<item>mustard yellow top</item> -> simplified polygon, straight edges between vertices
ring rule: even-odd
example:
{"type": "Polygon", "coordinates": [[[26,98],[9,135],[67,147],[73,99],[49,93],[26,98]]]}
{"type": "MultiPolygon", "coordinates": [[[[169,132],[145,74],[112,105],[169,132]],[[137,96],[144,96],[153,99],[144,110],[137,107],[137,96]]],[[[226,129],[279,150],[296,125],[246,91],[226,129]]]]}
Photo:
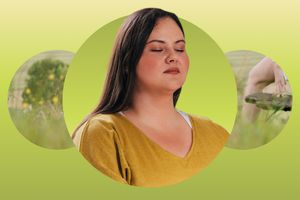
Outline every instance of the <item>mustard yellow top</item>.
{"type": "Polygon", "coordinates": [[[213,160],[223,147],[227,140],[228,134],[225,129],[209,120],[189,115],[192,126],[192,144],[190,150],[184,158],[175,155],[165,150],[149,138],[138,128],[125,117],[118,113],[114,114],[103,114],[95,116],[86,122],[77,132],[74,141],[82,154],[92,165],[106,175],[122,183],[139,186],[148,186],[153,187],[174,184],[184,180],[197,172],[206,166],[213,160]]]}

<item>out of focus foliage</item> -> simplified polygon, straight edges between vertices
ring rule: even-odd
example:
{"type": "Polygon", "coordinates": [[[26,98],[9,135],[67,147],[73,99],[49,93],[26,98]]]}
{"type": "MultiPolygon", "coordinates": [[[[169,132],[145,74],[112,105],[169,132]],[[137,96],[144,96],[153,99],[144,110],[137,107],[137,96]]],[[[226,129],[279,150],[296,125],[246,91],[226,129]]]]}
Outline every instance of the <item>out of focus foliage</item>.
{"type": "Polygon", "coordinates": [[[23,108],[25,109],[41,107],[45,106],[49,106],[56,110],[61,109],[62,103],[62,97],[63,85],[67,70],[68,65],[58,60],[47,59],[43,59],[36,62],[32,65],[28,71],[28,77],[26,80],[26,86],[23,91],[22,95],[23,101],[23,108]]]}

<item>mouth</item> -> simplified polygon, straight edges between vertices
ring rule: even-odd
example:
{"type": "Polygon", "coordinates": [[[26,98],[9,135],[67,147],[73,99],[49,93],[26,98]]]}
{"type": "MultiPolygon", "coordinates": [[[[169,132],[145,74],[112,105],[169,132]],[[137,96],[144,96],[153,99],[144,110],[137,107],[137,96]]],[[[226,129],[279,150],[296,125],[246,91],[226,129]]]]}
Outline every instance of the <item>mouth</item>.
{"type": "Polygon", "coordinates": [[[176,67],[172,67],[170,68],[163,72],[163,73],[170,74],[179,74],[180,72],[178,68],[176,67]]]}

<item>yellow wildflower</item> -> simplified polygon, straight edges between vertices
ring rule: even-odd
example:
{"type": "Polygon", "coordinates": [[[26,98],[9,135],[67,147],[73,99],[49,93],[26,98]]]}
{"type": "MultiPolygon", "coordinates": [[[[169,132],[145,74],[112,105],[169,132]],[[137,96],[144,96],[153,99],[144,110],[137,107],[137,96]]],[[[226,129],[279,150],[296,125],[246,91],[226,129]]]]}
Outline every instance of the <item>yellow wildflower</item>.
{"type": "Polygon", "coordinates": [[[52,102],[55,104],[57,104],[59,100],[58,96],[54,96],[53,98],[52,96],[52,102]]]}
{"type": "Polygon", "coordinates": [[[31,89],[30,88],[26,88],[25,92],[26,94],[30,94],[31,93],[31,89]]]}
{"type": "Polygon", "coordinates": [[[48,80],[54,80],[55,79],[55,75],[51,73],[50,75],[49,73],[48,80]]]}
{"type": "Polygon", "coordinates": [[[23,102],[22,106],[24,109],[28,108],[29,104],[27,102],[23,102]]]}
{"type": "Polygon", "coordinates": [[[42,100],[41,99],[38,103],[39,105],[43,105],[44,101],[42,100]]]}

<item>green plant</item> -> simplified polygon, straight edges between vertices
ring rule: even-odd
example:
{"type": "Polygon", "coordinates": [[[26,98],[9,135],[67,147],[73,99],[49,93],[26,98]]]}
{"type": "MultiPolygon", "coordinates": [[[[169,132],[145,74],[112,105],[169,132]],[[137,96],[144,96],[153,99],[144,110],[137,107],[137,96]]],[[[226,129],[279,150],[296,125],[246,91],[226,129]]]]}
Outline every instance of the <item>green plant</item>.
{"type": "Polygon", "coordinates": [[[44,106],[52,107],[55,111],[61,110],[62,100],[62,96],[63,84],[65,77],[67,71],[68,65],[58,60],[47,59],[43,59],[32,64],[28,71],[28,77],[26,80],[26,86],[22,92],[22,96],[23,100],[22,105],[24,109],[34,108],[38,108],[44,106]]]}

